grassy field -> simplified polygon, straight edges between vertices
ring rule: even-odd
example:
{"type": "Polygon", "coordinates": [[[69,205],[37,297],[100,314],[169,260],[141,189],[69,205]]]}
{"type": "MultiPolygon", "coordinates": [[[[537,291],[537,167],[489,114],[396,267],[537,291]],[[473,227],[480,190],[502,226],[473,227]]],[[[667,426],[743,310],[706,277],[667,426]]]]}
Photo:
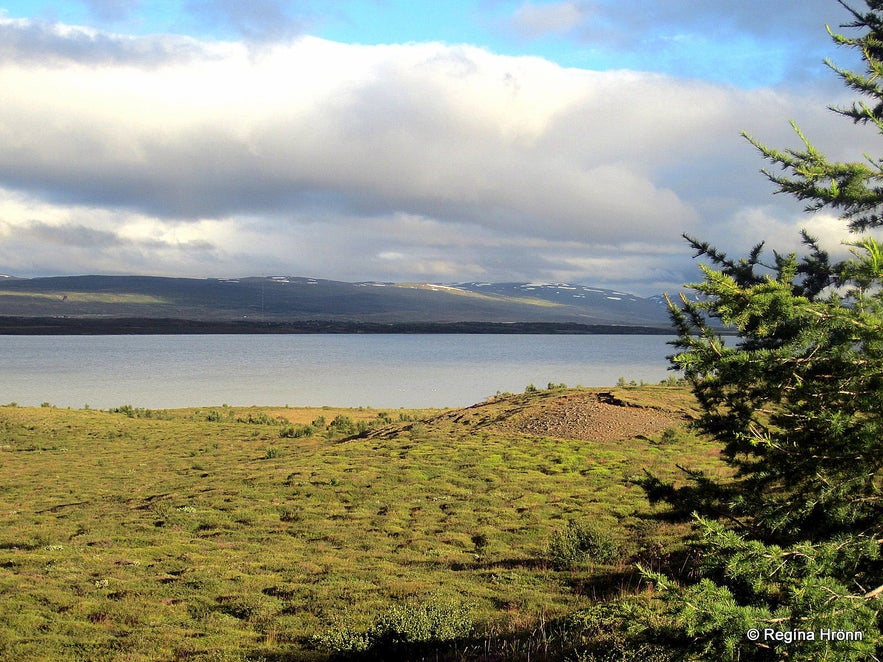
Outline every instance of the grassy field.
{"type": "Polygon", "coordinates": [[[459,411],[354,410],[232,407],[153,411],[124,406],[115,411],[0,406],[0,660],[316,660],[371,644],[371,635],[424,627],[423,639],[458,639],[461,658],[508,646],[515,660],[523,632],[548,640],[545,625],[607,596],[644,590],[630,564],[638,557],[651,564],[677,546],[685,529],[658,518],[633,480],[647,468],[661,476],[676,477],[676,463],[723,473],[715,447],[684,430],[693,405],[685,388],[657,387],[608,389],[618,409],[663,413],[675,422],[661,430],[631,438],[607,434],[604,441],[521,432],[529,422],[596,392],[583,389],[556,389],[506,396],[459,411]],[[562,560],[554,554],[571,521],[600,530],[610,551],[604,558],[562,560]]]}

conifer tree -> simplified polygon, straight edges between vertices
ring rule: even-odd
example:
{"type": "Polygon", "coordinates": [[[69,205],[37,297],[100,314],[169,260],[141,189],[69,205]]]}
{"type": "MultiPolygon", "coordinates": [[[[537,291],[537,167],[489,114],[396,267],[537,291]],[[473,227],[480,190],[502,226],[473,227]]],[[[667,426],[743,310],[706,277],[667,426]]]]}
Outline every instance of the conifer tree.
{"type": "MultiPolygon", "coordinates": [[[[734,469],[734,478],[720,481],[692,472],[687,486],[678,488],[650,477],[643,483],[651,500],[663,500],[695,519],[700,579],[687,586],[651,573],[666,603],[666,619],[649,634],[687,659],[766,660],[883,660],[880,631],[883,596],[883,246],[874,235],[883,224],[883,160],[869,157],[850,163],[831,162],[793,125],[804,147],[777,151],[745,136],[775,168],[764,171],[778,190],[805,202],[808,211],[835,210],[843,220],[852,258],[834,263],[814,238],[803,232],[804,255],[765,252],[761,242],[745,257],[733,259],[706,242],[686,236],[693,249],[710,264],[702,265],[703,281],[687,285],[700,296],[669,305],[678,336],[672,365],[683,370],[703,410],[697,427],[723,445],[723,458],[734,469]],[[736,330],[736,338],[719,333],[721,326],[736,330]]],[[[856,36],[830,33],[836,43],[861,53],[865,71],[854,73],[826,63],[861,99],[849,108],[832,108],[838,115],[883,134],[883,0],[866,0],[867,10],[848,9],[854,20],[843,27],[856,36]]]]}

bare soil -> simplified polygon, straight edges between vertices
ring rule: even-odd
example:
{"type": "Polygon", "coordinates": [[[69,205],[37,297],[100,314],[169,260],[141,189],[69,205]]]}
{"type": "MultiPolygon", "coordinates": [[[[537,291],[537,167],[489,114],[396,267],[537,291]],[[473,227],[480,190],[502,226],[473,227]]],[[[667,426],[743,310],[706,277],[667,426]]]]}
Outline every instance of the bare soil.
{"type": "MultiPolygon", "coordinates": [[[[695,403],[686,389],[656,391],[650,387],[633,390],[570,389],[498,396],[462,409],[449,410],[424,420],[425,424],[452,424],[467,429],[476,430],[487,427],[504,432],[564,439],[575,439],[602,442],[614,442],[638,437],[656,435],[668,428],[681,425],[695,416],[695,403]]],[[[369,438],[391,438],[412,428],[415,423],[389,425],[370,430],[365,436],[369,438]]]]}
{"type": "Polygon", "coordinates": [[[628,403],[607,392],[575,393],[559,398],[539,411],[528,411],[515,415],[501,426],[514,432],[568,439],[576,439],[607,442],[658,434],[670,427],[684,422],[686,414],[658,408],[628,403]]]}

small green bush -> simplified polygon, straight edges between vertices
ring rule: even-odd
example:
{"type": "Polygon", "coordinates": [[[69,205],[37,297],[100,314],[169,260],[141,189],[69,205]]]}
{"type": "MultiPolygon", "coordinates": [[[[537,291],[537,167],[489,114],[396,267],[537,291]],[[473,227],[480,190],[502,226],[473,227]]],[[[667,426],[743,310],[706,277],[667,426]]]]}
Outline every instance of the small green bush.
{"type": "Polygon", "coordinates": [[[680,431],[674,428],[667,428],[662,433],[659,439],[656,443],[659,445],[667,445],[674,444],[680,441],[682,437],[682,435],[680,431]]]}
{"type": "Polygon", "coordinates": [[[330,627],[321,633],[313,636],[310,641],[314,647],[323,650],[332,651],[336,653],[361,653],[369,650],[372,644],[370,632],[355,631],[345,626],[330,627]]]}
{"type": "Polygon", "coordinates": [[[367,631],[355,631],[342,624],[313,637],[313,646],[338,653],[369,652],[379,655],[386,653],[402,652],[415,647],[454,641],[468,637],[473,632],[473,622],[469,608],[461,603],[437,599],[424,602],[394,605],[381,615],[367,631]]]}
{"type": "Polygon", "coordinates": [[[153,418],[155,413],[151,410],[146,408],[140,408],[134,407],[130,404],[125,404],[118,407],[108,410],[112,413],[119,413],[131,418],[153,418]]]}
{"type": "Polygon", "coordinates": [[[659,619],[661,615],[654,611],[652,603],[634,598],[626,598],[617,601],[598,603],[565,617],[563,627],[571,639],[583,641],[568,659],[577,662],[667,662],[675,658],[672,650],[658,644],[644,632],[646,623],[659,619]]]}
{"type": "Polygon", "coordinates": [[[352,435],[358,430],[353,420],[349,416],[343,415],[337,415],[331,422],[328,427],[328,431],[333,434],[344,435],[352,435]]]}
{"type": "Polygon", "coordinates": [[[621,554],[620,546],[608,532],[594,526],[570,521],[563,531],[556,532],[549,544],[547,551],[548,558],[553,567],[557,569],[565,569],[579,563],[590,562],[604,564],[609,564],[620,560],[621,554]]]}
{"type": "Polygon", "coordinates": [[[466,637],[471,633],[473,624],[469,609],[464,604],[435,600],[413,604],[394,605],[382,616],[372,629],[374,642],[388,644],[441,642],[454,640],[466,637]]]}
{"type": "Polygon", "coordinates": [[[386,425],[394,423],[393,419],[388,413],[384,412],[379,412],[373,424],[380,425],[386,425]]]}
{"type": "Polygon", "coordinates": [[[283,422],[283,420],[273,418],[264,412],[250,412],[244,417],[237,417],[236,422],[241,423],[263,425],[278,425],[283,422]]]}
{"type": "Polygon", "coordinates": [[[313,436],[317,430],[313,425],[286,425],[280,429],[279,436],[282,438],[301,438],[313,436]]]}

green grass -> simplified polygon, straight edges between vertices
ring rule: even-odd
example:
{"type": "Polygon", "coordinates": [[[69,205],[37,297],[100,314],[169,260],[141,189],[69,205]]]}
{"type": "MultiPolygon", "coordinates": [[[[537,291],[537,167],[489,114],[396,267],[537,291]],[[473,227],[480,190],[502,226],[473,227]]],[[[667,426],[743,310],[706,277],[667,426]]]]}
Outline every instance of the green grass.
{"type": "MultiPolygon", "coordinates": [[[[648,438],[602,443],[505,433],[497,425],[515,409],[522,414],[548,406],[550,392],[513,396],[460,412],[220,407],[150,412],[123,407],[117,412],[0,406],[0,660],[112,660],[325,659],[328,653],[315,645],[366,632],[390,609],[425,610],[425,605],[465,604],[476,638],[524,629],[583,608],[603,594],[638,589],[627,561],[653,545],[676,546],[684,529],[655,520],[641,490],[629,481],[647,468],[663,476],[676,476],[675,462],[722,472],[715,447],[679,429],[676,444],[648,438]],[[573,519],[601,527],[621,548],[620,560],[604,567],[588,562],[564,568],[549,561],[549,544],[573,519]],[[363,422],[364,437],[342,440],[325,428],[306,438],[280,437],[284,424],[308,424],[321,416],[328,424],[339,415],[363,422]]],[[[628,399],[689,408],[684,389],[619,389],[628,399]]],[[[575,392],[556,390],[556,399],[575,392]]]]}

